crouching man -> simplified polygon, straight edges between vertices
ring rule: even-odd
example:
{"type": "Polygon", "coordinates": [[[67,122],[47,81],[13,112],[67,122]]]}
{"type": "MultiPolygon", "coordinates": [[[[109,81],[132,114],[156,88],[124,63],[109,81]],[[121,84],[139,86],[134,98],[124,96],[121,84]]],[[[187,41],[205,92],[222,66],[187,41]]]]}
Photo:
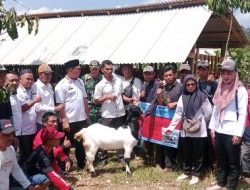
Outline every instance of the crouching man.
{"type": "Polygon", "coordinates": [[[27,173],[32,184],[35,185],[43,185],[48,187],[50,183],[51,184],[57,189],[64,190],[68,190],[73,189],[66,182],[59,174],[60,171],[56,161],[53,154],[53,149],[59,145],[60,139],[64,137],[65,134],[63,132],[59,132],[53,127],[47,127],[42,130],[41,135],[42,144],[37,147],[32,153],[27,162],[27,173]]]}
{"type": "MultiPolygon", "coordinates": [[[[71,144],[69,140],[65,137],[65,138],[62,145],[53,148],[53,154],[56,160],[60,167],[61,168],[66,171],[66,172],[70,170],[71,166],[69,156],[66,155],[65,151],[67,151],[66,149],[71,147],[71,144]]],[[[42,116],[42,120],[43,126],[42,124],[42,129],[37,133],[33,142],[33,150],[35,150],[38,146],[42,144],[41,134],[43,129],[47,127],[52,127],[56,129],[57,129],[58,125],[58,119],[55,113],[51,112],[47,112],[42,116]]],[[[61,172],[60,173],[61,175],[61,172]]]]}
{"type": "Polygon", "coordinates": [[[11,146],[11,145],[13,141],[14,133],[15,129],[11,126],[10,120],[0,120],[0,189],[8,190],[9,188],[9,179],[10,173],[22,187],[29,190],[35,190],[35,186],[34,188],[24,174],[17,162],[15,151],[13,146],[11,146]]]}

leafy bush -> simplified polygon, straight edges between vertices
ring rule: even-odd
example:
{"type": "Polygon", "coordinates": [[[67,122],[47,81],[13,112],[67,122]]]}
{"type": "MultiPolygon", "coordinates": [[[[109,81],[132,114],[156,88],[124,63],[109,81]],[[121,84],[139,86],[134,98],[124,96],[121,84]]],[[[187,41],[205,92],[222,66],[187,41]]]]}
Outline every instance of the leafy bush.
{"type": "Polygon", "coordinates": [[[249,45],[244,48],[240,49],[230,49],[229,53],[232,58],[238,63],[238,69],[240,77],[241,80],[250,87],[250,45],[249,45]]]}

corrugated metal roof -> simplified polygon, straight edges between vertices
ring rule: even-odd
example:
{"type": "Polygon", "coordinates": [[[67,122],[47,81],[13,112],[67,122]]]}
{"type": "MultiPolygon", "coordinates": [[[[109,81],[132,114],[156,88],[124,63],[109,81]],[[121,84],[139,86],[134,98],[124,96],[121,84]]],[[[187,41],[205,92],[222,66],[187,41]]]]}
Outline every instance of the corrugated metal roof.
{"type": "Polygon", "coordinates": [[[107,8],[103,9],[79,10],[69,11],[40,13],[27,15],[31,18],[37,18],[37,17],[41,19],[48,18],[53,18],[70,17],[87,16],[106,15],[123,14],[127,14],[143,12],[157,11],[161,10],[165,10],[188,7],[192,7],[197,6],[206,5],[206,0],[167,0],[169,1],[159,2],[154,2],[131,6],[123,6],[119,8],[107,8]]]}
{"type": "Polygon", "coordinates": [[[0,45],[0,64],[39,64],[42,62],[46,62],[50,64],[62,64],[66,61],[73,58],[79,58],[81,62],[88,63],[93,59],[100,60],[109,59],[115,63],[141,63],[176,62],[184,62],[212,13],[204,6],[186,8],[130,14],[100,16],[90,16],[63,18],[43,19],[39,20],[39,31],[36,36],[28,35],[26,30],[20,29],[18,40],[12,41],[8,38],[0,45]]]}

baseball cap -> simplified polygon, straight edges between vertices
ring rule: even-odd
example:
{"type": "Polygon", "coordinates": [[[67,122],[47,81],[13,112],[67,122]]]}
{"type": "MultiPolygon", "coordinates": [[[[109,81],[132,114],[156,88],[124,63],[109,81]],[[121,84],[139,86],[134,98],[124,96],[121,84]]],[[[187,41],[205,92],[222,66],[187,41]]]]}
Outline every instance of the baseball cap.
{"type": "Polygon", "coordinates": [[[92,60],[89,65],[89,67],[94,68],[100,68],[100,64],[99,61],[95,60],[92,60]]]}
{"type": "Polygon", "coordinates": [[[186,64],[181,64],[179,68],[179,72],[180,71],[184,70],[191,71],[191,68],[189,64],[185,63],[186,64]]]}
{"type": "Polygon", "coordinates": [[[14,127],[12,125],[11,120],[7,119],[1,119],[0,122],[0,133],[6,134],[10,134],[15,131],[14,127]]]}
{"type": "Polygon", "coordinates": [[[236,62],[231,59],[228,58],[224,60],[223,61],[221,64],[221,70],[222,70],[237,71],[236,62]]]}
{"type": "Polygon", "coordinates": [[[143,69],[143,73],[146,72],[154,72],[154,68],[151,66],[147,66],[143,69]]]}
{"type": "Polygon", "coordinates": [[[24,69],[19,72],[19,77],[27,73],[32,73],[32,70],[28,69],[24,69]]]}
{"type": "Polygon", "coordinates": [[[58,131],[53,127],[47,127],[43,129],[41,133],[41,138],[43,143],[50,140],[59,139],[63,138],[65,134],[64,132],[60,132],[58,131]]]}
{"type": "Polygon", "coordinates": [[[0,72],[6,72],[7,71],[5,67],[1,64],[0,65],[0,72]]]}
{"type": "Polygon", "coordinates": [[[41,64],[38,68],[38,73],[44,73],[42,72],[49,73],[53,72],[51,68],[48,64],[41,64]]]}
{"type": "Polygon", "coordinates": [[[209,63],[208,62],[203,60],[204,61],[199,61],[197,67],[198,65],[198,69],[200,67],[201,68],[205,68],[205,69],[209,68],[209,63]]]}

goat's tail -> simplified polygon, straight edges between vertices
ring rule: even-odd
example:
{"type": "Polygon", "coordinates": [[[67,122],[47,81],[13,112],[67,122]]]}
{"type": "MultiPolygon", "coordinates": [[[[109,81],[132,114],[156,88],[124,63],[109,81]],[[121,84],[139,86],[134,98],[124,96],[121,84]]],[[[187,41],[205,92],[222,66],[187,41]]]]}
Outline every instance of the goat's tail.
{"type": "Polygon", "coordinates": [[[80,142],[84,141],[84,136],[82,132],[83,131],[81,131],[77,132],[74,136],[74,140],[75,139],[80,142]]]}

